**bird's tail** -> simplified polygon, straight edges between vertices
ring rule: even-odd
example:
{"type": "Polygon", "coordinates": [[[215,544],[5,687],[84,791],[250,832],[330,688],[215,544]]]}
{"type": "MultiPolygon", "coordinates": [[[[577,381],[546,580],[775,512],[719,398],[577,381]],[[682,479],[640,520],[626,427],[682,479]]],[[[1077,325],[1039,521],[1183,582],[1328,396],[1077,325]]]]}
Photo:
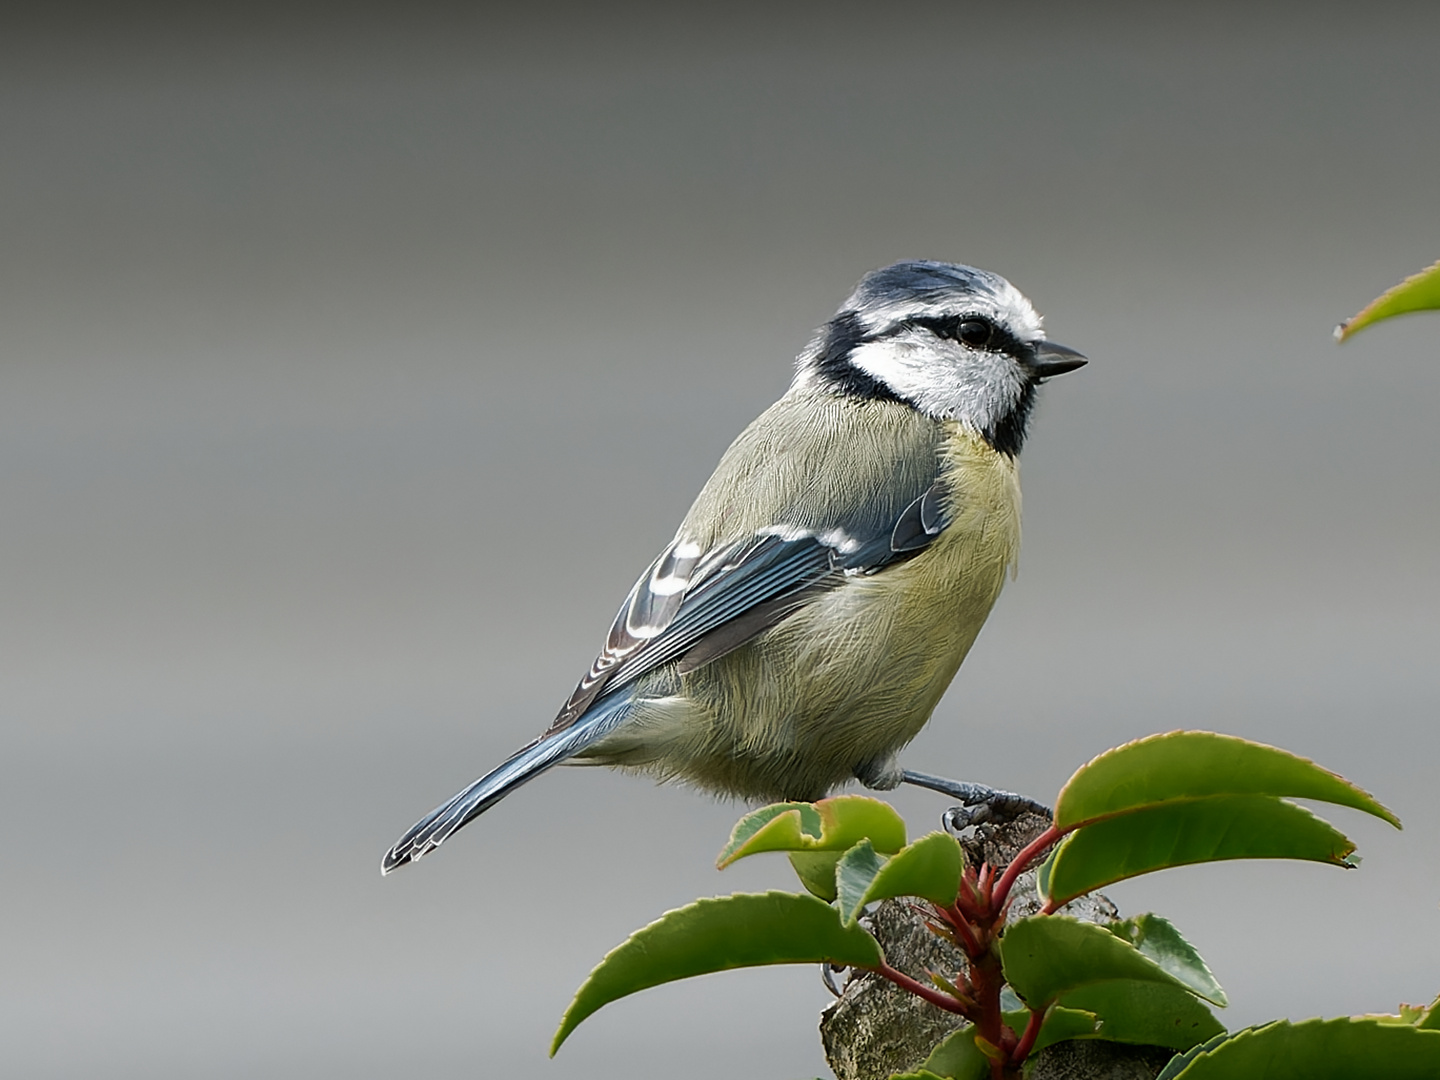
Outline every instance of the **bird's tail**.
{"type": "Polygon", "coordinates": [[[629,703],[629,694],[618,694],[596,702],[589,712],[570,727],[526,746],[420,820],[399,839],[382,860],[381,873],[386,874],[429,853],[466,824],[518,787],[587,747],[614,729],[627,715],[629,703]]]}

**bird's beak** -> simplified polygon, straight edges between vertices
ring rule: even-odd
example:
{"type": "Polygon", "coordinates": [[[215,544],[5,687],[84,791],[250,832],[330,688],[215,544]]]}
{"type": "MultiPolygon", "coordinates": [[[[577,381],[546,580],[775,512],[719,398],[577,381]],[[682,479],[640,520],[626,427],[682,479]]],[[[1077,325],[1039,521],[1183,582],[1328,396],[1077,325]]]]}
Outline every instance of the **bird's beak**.
{"type": "Polygon", "coordinates": [[[1073,349],[1048,341],[1041,340],[1033,344],[1033,356],[1030,360],[1028,366],[1035,376],[1042,379],[1060,375],[1080,368],[1088,362],[1086,357],[1073,349]]]}

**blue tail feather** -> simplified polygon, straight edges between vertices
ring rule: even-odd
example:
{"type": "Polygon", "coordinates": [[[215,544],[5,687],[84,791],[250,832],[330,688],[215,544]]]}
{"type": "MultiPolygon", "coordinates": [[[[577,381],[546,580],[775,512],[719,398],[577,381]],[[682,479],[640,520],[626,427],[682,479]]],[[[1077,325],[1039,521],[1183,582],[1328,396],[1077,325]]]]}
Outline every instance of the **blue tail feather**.
{"type": "Polygon", "coordinates": [[[573,756],[613,730],[626,718],[630,701],[629,692],[598,700],[589,712],[568,728],[521,749],[420,820],[400,838],[382,860],[382,875],[426,855],[470,821],[520,786],[552,767],[573,756]]]}

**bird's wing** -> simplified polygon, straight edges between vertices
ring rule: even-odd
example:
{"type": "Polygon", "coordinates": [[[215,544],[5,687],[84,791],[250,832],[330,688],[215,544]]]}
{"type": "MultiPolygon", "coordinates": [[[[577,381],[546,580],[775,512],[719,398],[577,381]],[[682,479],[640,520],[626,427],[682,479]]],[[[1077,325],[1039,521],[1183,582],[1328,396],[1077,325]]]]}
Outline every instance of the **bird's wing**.
{"type": "Polygon", "coordinates": [[[938,479],[890,521],[845,523],[822,530],[774,527],[707,550],[680,534],[638,580],[615,618],[603,650],[545,735],[551,736],[571,726],[599,700],[667,663],[677,661],[683,670],[691,670],[724,655],[799,609],[816,592],[836,587],[849,575],[874,573],[923,551],[945,528],[948,523],[938,479]]]}
{"type": "Polygon", "coordinates": [[[840,585],[846,575],[874,573],[924,550],[948,524],[937,483],[933,484],[888,523],[853,526],[862,536],[837,528],[820,531],[772,529],[706,550],[681,538],[671,544],[636,583],[613,624],[605,648],[549,730],[415,824],[388,852],[381,866],[384,874],[423,856],[509,792],[605,736],[627,717],[626,695],[613,693],[667,662],[676,661],[687,671],[722,656],[800,608],[815,592],[840,585]]]}
{"type": "Polygon", "coordinates": [[[874,573],[923,551],[946,527],[950,496],[938,482],[941,467],[936,424],[906,406],[853,402],[836,395],[786,394],[742,433],[725,453],[672,543],[637,581],[616,618],[602,652],[550,729],[418,822],[393,846],[382,864],[386,873],[426,854],[512,790],[605,737],[631,716],[629,686],[667,662],[687,671],[724,655],[799,609],[818,592],[839,585],[848,575],[874,573]],[[840,463],[816,473],[815,461],[840,463]]]}

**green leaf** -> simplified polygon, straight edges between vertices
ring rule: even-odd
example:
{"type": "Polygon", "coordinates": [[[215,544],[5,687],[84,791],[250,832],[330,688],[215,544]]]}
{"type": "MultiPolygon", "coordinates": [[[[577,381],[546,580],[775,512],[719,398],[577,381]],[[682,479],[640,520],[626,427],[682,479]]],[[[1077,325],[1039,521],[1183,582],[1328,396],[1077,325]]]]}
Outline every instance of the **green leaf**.
{"type": "Polygon", "coordinates": [[[1061,831],[1163,804],[1224,795],[1261,795],[1305,798],[1347,806],[1374,815],[1399,828],[1399,820],[1373,797],[1337,775],[1301,757],[1267,745],[1209,732],[1183,731],[1142,738],[1101,754],[1076,772],[1060,792],[1055,809],[1054,823],[1061,831]]]}
{"type": "Polygon", "coordinates": [[[919,1067],[914,1075],[931,1075],[953,1080],[987,1080],[991,1072],[989,1059],[977,1047],[974,1040],[976,1030],[973,1025],[967,1024],[941,1041],[919,1067]]]}
{"type": "Polygon", "coordinates": [[[1209,1040],[1173,1057],[1161,1070],[1154,1080],[1173,1080],[1186,1067],[1203,1053],[1213,1049],[1230,1037],[1228,1034],[1219,1034],[1209,1040]]]}
{"type": "Polygon", "coordinates": [[[578,1024],[608,1002],[656,985],[711,972],[773,964],[830,962],[862,968],[875,968],[883,961],[881,950],[874,938],[858,926],[843,926],[834,908],[813,897],[781,892],[704,899],[665,914],[607,954],[582,985],[565,1014],[551,1046],[552,1056],[578,1024]]]}
{"type": "Polygon", "coordinates": [[[865,796],[849,795],[822,800],[816,803],[782,803],[762,808],[747,815],[735,826],[730,839],[716,863],[722,869],[742,857],[766,851],[844,852],[863,839],[869,839],[876,851],[886,854],[897,852],[906,844],[905,823],[889,804],[865,796]]]}
{"type": "Polygon", "coordinates": [[[868,841],[863,841],[844,853],[837,865],[835,877],[841,918],[848,923],[855,920],[865,905],[878,900],[902,896],[917,896],[945,907],[953,904],[957,897],[963,860],[959,843],[951,836],[937,831],[929,834],[902,849],[888,860],[876,853],[868,841]]]}
{"type": "Polygon", "coordinates": [[[1328,823],[1293,802],[1262,795],[1223,795],[1182,802],[1164,803],[1122,816],[1103,819],[1077,829],[1053,849],[1040,876],[1041,892],[1056,907],[1088,892],[1125,879],[1171,867],[1213,861],[1241,859],[1278,858],[1309,860],[1353,869],[1355,844],[1328,823]]]}
{"type": "Polygon", "coordinates": [[[835,882],[837,894],[837,907],[842,920],[847,924],[855,922],[866,901],[865,897],[875,880],[885,868],[886,859],[874,851],[873,846],[866,840],[859,843],[843,854],[837,862],[835,869],[835,882]]]}
{"type": "MultiPolygon", "coordinates": [[[[990,1061],[975,1043],[976,1027],[968,1024],[943,1040],[932,1052],[916,1073],[890,1079],[905,1080],[913,1076],[933,1075],[951,1080],[986,1080],[990,1075],[990,1061]]],[[[1076,1009],[1055,1007],[1047,1014],[1032,1051],[1032,1055],[1054,1043],[1077,1038],[1095,1036],[1098,1020],[1093,1014],[1076,1009]]],[[[1027,1009],[1004,1013],[1004,1021],[1018,1035],[1024,1031],[1031,1015],[1027,1009]]]]}
{"type": "Polygon", "coordinates": [[[733,828],[729,841],[719,857],[719,864],[721,868],[732,860],[731,854],[747,843],[763,828],[780,818],[793,818],[792,822],[783,828],[817,838],[821,835],[822,827],[819,814],[813,803],[801,802],[785,802],[768,805],[757,809],[743,816],[733,828]]]}
{"type": "Polygon", "coordinates": [[[1188,986],[1130,944],[1103,927],[1062,916],[1038,916],[1017,921],[1008,927],[999,942],[1005,978],[1030,1008],[1046,1008],[1067,992],[1098,982],[1125,979],[1169,985],[1188,990],[1188,986]]]}
{"type": "Polygon", "coordinates": [[[1128,919],[1107,924],[1106,929],[1128,942],[1183,984],[1190,993],[1222,1007],[1228,1004],[1225,993],[1198,952],[1167,919],[1152,913],[1146,913],[1128,919]]]}
{"type": "Polygon", "coordinates": [[[1378,297],[1350,319],[1340,324],[1335,331],[1337,341],[1343,342],[1364,327],[1400,314],[1424,310],[1440,309],[1440,261],[1407,278],[1378,297]]]}
{"type": "Polygon", "coordinates": [[[1414,1023],[1417,1028],[1428,1030],[1440,1030],[1440,996],[1429,1004],[1414,1023]]]}
{"type": "MultiPolygon", "coordinates": [[[[1094,1012],[1081,1006],[1067,1006],[1057,1005],[1050,1008],[1042,1025],[1041,1031],[1032,1049],[1032,1053],[1037,1053],[1052,1044],[1073,1039],[1095,1037],[1099,1029],[1099,1018],[1094,1012]]],[[[1018,1035],[1023,1032],[1031,1014],[1028,1010],[1005,1014],[1005,1020],[1018,1035]]]]}
{"type": "Polygon", "coordinates": [[[1139,1045],[1161,1046],[1180,1051],[1187,1050],[1226,1030],[1205,1005],[1189,992],[1175,987],[1130,980],[1112,980],[1080,988],[1060,996],[1060,1006],[1094,1014],[1100,1022],[1096,1037],[1110,1041],[1139,1045]]]}
{"type": "Polygon", "coordinates": [[[1367,1018],[1344,1018],[1332,1020],[1278,1021],[1261,1027],[1246,1029],[1167,1064],[1157,1080],[1233,1080],[1237,1078],[1262,1077],[1266,1080],[1351,1080],[1374,1077],[1386,1080],[1433,1080],[1440,1075],[1440,1033],[1402,1025],[1386,1025],[1367,1018]]]}
{"type": "Polygon", "coordinates": [[[832,851],[809,852],[793,851],[788,853],[788,858],[802,885],[813,895],[829,903],[837,899],[836,866],[843,853],[832,851]]]}
{"type": "Polygon", "coordinates": [[[1399,1005],[1397,1014],[1365,1014],[1363,1018],[1370,1019],[1382,1024],[1404,1024],[1427,1030],[1440,1030],[1440,997],[1428,1005],[1415,1005],[1403,1003],[1399,1005]]]}

